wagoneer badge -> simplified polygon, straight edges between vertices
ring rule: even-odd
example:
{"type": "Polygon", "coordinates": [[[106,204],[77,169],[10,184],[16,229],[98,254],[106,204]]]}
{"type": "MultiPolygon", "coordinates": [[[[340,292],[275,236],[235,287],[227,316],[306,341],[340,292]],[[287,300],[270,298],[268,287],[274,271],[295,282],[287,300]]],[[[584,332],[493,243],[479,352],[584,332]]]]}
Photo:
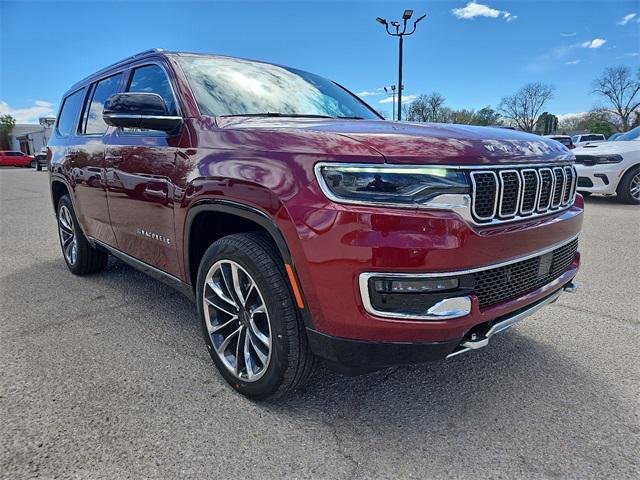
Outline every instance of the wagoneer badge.
{"type": "Polygon", "coordinates": [[[167,245],[171,245],[171,239],[153,232],[146,231],[145,229],[138,227],[136,233],[139,235],[159,241],[164,243],[167,245]]]}

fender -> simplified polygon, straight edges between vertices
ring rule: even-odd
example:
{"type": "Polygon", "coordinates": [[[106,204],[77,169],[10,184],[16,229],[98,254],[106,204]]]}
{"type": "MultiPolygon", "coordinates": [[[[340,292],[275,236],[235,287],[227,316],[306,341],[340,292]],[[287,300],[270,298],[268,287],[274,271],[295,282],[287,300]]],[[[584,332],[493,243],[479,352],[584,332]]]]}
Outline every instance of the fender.
{"type": "MultiPolygon", "coordinates": [[[[268,214],[252,206],[228,200],[207,199],[199,201],[189,209],[185,220],[183,241],[185,278],[187,282],[191,279],[190,258],[190,251],[189,251],[191,228],[193,221],[198,214],[208,211],[236,215],[254,222],[264,228],[273,239],[285,264],[291,265],[293,276],[302,299],[303,305],[307,305],[289,248],[283,235],[276,223],[268,214]]],[[[306,307],[298,308],[306,327],[312,327],[311,317],[306,307]]]]}
{"type": "MultiPolygon", "coordinates": [[[[77,207],[75,199],[74,190],[66,177],[59,173],[52,172],[50,175],[50,191],[52,203],[54,202],[52,185],[56,182],[64,184],[67,190],[73,206],[76,216],[77,221],[82,233],[87,239],[92,247],[96,247],[94,240],[90,237],[86,235],[85,230],[83,226],[80,218],[79,211],[77,207]]],[[[54,203],[54,214],[57,218],[57,212],[54,203]]]]}

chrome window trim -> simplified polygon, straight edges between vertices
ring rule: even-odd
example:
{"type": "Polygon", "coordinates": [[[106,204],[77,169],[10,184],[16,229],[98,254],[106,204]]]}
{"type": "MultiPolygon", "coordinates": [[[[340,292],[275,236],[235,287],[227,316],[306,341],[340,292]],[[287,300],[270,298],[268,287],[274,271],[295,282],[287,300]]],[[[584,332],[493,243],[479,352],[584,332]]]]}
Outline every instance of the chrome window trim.
{"type": "Polygon", "coordinates": [[[522,181],[521,176],[517,170],[499,170],[500,190],[500,197],[498,210],[497,214],[500,219],[506,219],[515,217],[518,214],[520,202],[520,198],[522,193],[522,181]],[[513,213],[508,214],[504,214],[502,210],[503,206],[504,196],[504,188],[503,175],[507,173],[515,173],[517,179],[518,185],[518,191],[514,209],[513,213]]]}
{"type": "Polygon", "coordinates": [[[541,182],[538,170],[534,169],[524,169],[520,171],[522,178],[523,185],[522,190],[522,195],[520,201],[519,211],[521,215],[529,215],[535,212],[538,202],[539,195],[541,182]],[[524,195],[526,191],[526,187],[527,183],[524,174],[526,172],[533,172],[536,178],[536,185],[534,197],[533,207],[528,211],[523,211],[524,195]]]}
{"type": "Polygon", "coordinates": [[[498,200],[500,192],[500,182],[497,175],[494,171],[484,172],[477,172],[473,171],[470,173],[471,187],[471,209],[473,217],[480,220],[490,220],[495,218],[497,212],[498,200]],[[480,174],[484,174],[487,173],[492,173],[495,183],[496,189],[494,197],[494,203],[492,213],[488,216],[481,216],[477,214],[476,209],[476,196],[474,193],[476,190],[476,186],[475,175],[480,174]]]}
{"type": "Polygon", "coordinates": [[[368,289],[369,279],[373,277],[396,278],[412,278],[425,279],[467,275],[483,271],[502,267],[540,256],[569,244],[578,238],[580,234],[575,234],[570,238],[526,255],[502,262],[468,269],[444,272],[419,272],[415,273],[381,272],[366,272],[360,273],[358,281],[360,292],[360,296],[365,310],[371,315],[379,317],[421,320],[440,320],[444,319],[443,317],[423,316],[404,314],[395,312],[383,312],[374,308],[371,302],[368,289]]]}
{"type": "Polygon", "coordinates": [[[555,176],[553,172],[552,168],[546,167],[547,168],[542,168],[538,170],[540,181],[540,190],[538,198],[536,203],[536,207],[535,211],[543,213],[550,211],[553,194],[555,187],[555,176]],[[545,171],[549,171],[551,178],[551,185],[550,189],[549,200],[544,208],[541,209],[540,200],[541,202],[542,188],[543,183],[542,172],[545,171]]]}

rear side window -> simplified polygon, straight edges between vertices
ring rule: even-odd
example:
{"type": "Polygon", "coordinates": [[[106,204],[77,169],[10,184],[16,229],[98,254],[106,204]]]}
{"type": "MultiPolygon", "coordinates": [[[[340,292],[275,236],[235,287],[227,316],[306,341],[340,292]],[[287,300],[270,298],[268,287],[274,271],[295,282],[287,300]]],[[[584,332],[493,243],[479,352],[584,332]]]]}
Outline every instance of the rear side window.
{"type": "Polygon", "coordinates": [[[102,116],[105,102],[109,97],[118,92],[122,74],[118,74],[99,81],[95,86],[89,107],[85,111],[85,118],[83,118],[82,133],[87,134],[104,134],[108,126],[104,121],[102,116]]]}
{"type": "Polygon", "coordinates": [[[65,98],[62,108],[60,112],[57,127],[57,131],[60,136],[68,136],[76,131],[76,123],[84,94],[84,88],[65,98]]]}
{"type": "Polygon", "coordinates": [[[167,106],[170,115],[177,115],[176,105],[169,80],[163,69],[156,64],[137,68],[134,71],[129,85],[128,92],[136,92],[155,93],[161,96],[164,100],[167,106]]]}

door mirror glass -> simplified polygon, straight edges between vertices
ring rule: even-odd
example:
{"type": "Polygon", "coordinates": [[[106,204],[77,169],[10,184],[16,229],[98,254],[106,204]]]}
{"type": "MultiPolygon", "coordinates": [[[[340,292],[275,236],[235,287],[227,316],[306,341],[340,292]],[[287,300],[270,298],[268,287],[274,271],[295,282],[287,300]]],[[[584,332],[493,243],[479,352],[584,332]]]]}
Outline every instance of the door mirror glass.
{"type": "Polygon", "coordinates": [[[113,95],[107,99],[103,112],[103,118],[106,123],[111,126],[125,128],[133,128],[155,130],[170,132],[176,131],[182,123],[182,118],[169,113],[166,103],[160,95],[153,93],[120,93],[113,95]]]}

